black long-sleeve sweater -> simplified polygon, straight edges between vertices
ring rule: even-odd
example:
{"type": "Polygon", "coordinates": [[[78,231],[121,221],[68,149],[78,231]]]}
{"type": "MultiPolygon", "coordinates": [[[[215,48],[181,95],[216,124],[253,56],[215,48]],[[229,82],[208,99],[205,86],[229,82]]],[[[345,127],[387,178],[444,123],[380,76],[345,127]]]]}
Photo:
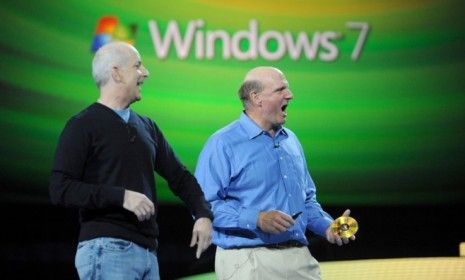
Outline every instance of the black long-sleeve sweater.
{"type": "Polygon", "coordinates": [[[99,103],[94,103],[70,119],[67,123],[60,137],[55,156],[49,189],[52,202],[63,206],[80,208],[80,227],[79,241],[87,240],[98,237],[113,237],[129,240],[147,248],[156,249],[156,239],[159,233],[155,215],[148,220],[139,223],[136,215],[122,207],[125,189],[143,193],[157,205],[156,186],[154,171],[166,179],[172,191],[183,200],[196,218],[204,217],[213,218],[210,208],[195,178],[181,163],[159,129],[153,121],[132,111],[127,124],[113,110],[99,103]]]}

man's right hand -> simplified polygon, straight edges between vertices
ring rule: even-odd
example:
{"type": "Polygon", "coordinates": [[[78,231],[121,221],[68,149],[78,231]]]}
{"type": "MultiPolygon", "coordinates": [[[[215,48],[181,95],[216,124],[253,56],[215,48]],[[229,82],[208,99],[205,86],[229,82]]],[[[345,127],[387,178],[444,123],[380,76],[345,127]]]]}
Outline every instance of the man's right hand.
{"type": "Polygon", "coordinates": [[[155,214],[155,208],[153,203],[148,197],[143,194],[129,190],[125,190],[124,197],[123,207],[128,210],[134,213],[137,217],[139,221],[149,220],[151,216],[155,214]]]}
{"type": "Polygon", "coordinates": [[[277,234],[285,231],[295,223],[292,217],[287,214],[280,211],[273,210],[268,212],[260,212],[258,217],[257,226],[263,231],[269,233],[277,234]]]}

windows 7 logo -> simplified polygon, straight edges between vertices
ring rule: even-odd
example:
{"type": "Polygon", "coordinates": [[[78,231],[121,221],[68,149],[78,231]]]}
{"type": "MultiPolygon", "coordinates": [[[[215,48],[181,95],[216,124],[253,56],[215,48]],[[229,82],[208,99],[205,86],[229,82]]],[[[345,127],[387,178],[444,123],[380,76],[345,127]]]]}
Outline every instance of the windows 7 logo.
{"type": "Polygon", "coordinates": [[[92,52],[96,52],[99,48],[108,43],[114,41],[122,41],[135,45],[135,37],[137,30],[137,24],[122,24],[116,16],[104,16],[99,19],[97,26],[94,39],[92,45],[92,52]]]}

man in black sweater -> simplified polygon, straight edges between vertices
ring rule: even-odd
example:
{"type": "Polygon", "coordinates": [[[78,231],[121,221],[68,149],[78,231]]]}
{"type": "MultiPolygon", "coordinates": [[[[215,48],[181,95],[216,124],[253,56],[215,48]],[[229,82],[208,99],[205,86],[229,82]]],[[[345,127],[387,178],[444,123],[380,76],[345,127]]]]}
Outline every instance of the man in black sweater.
{"type": "Polygon", "coordinates": [[[60,137],[51,176],[50,195],[53,203],[69,207],[78,207],[80,212],[80,232],[75,264],[81,279],[160,279],[156,253],[158,232],[156,220],[157,212],[157,202],[154,171],[166,179],[173,192],[183,200],[191,211],[196,220],[194,224],[191,247],[197,245],[196,258],[210,245],[212,213],[196,180],[192,175],[181,163],[157,126],[153,121],[130,110],[129,105],[141,99],[140,87],[149,74],[147,70],[142,64],[138,50],[126,43],[119,42],[107,44],[98,50],[92,62],[92,74],[100,90],[99,100],[71,118],[67,123],[60,137]]]}

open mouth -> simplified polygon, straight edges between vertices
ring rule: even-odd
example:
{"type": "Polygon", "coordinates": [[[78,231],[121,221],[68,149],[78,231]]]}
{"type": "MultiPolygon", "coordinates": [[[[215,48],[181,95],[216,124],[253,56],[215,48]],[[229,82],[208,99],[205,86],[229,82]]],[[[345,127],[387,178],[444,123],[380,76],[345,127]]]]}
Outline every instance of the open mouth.
{"type": "Polygon", "coordinates": [[[286,111],[288,104],[286,104],[281,107],[282,113],[284,118],[287,117],[287,112],[286,111]]]}
{"type": "Polygon", "coordinates": [[[143,81],[138,81],[137,84],[137,86],[141,86],[143,83],[143,81]]]}

